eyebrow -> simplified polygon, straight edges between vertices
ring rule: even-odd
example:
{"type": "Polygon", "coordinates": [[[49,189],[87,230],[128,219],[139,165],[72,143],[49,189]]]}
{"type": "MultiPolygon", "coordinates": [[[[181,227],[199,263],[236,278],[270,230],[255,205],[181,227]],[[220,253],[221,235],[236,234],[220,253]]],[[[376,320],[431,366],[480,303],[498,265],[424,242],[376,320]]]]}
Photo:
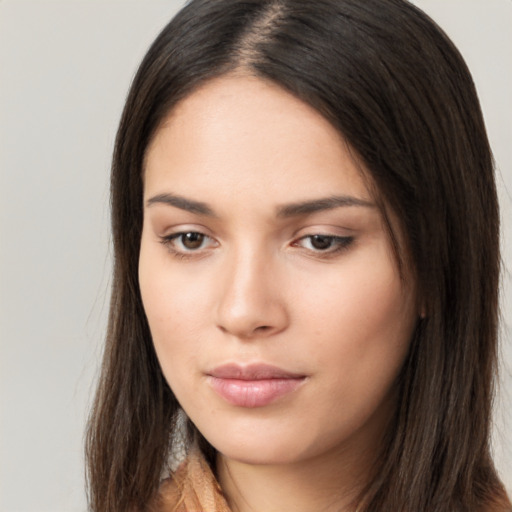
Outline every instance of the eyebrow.
{"type": "Polygon", "coordinates": [[[289,217],[312,214],[321,211],[334,209],[340,207],[353,207],[351,206],[361,207],[376,208],[375,204],[371,202],[351,196],[334,196],[284,205],[278,208],[278,217],[289,217]]]}
{"type": "MultiPolygon", "coordinates": [[[[340,207],[361,207],[376,208],[375,204],[365,200],[351,196],[333,196],[287,204],[277,208],[277,216],[282,218],[307,215],[321,211],[334,209],[340,207]]],[[[163,193],[155,196],[147,200],[146,205],[149,207],[155,204],[163,204],[172,206],[195,214],[213,217],[218,217],[211,207],[206,203],[194,200],[177,195],[168,193],[163,193]]]]}
{"type": "Polygon", "coordinates": [[[149,207],[155,204],[165,204],[196,214],[213,217],[216,216],[213,210],[206,203],[190,199],[180,196],[168,193],[159,194],[147,200],[146,205],[149,207]]]}

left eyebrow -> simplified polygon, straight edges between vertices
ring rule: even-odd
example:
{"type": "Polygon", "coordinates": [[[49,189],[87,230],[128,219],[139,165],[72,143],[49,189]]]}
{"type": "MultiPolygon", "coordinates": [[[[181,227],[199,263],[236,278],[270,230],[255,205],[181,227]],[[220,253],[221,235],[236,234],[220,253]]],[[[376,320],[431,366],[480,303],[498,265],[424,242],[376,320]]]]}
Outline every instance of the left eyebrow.
{"type": "Polygon", "coordinates": [[[283,205],[278,208],[277,217],[289,217],[312,214],[321,211],[334,209],[340,207],[359,207],[376,208],[375,204],[371,202],[351,196],[330,196],[330,197],[311,200],[283,205]]]}

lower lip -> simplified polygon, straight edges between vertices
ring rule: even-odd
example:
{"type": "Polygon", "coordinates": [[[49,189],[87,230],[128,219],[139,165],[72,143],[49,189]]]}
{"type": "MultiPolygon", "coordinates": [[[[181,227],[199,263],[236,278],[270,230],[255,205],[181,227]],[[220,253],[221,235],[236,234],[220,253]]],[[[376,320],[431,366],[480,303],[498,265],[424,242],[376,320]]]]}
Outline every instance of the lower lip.
{"type": "Polygon", "coordinates": [[[282,397],[291,393],[297,389],[305,380],[305,378],[283,378],[252,380],[247,380],[220,378],[209,376],[208,379],[210,385],[214,391],[229,403],[238,407],[253,408],[262,407],[268,405],[282,397]]]}

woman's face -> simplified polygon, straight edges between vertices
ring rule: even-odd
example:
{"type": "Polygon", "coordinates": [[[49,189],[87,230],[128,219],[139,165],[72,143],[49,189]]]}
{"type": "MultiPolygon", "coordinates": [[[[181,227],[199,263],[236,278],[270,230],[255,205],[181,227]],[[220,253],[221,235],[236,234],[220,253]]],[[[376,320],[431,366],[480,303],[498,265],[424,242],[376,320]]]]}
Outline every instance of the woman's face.
{"type": "Polygon", "coordinates": [[[249,463],[286,464],[354,449],[367,450],[379,441],[396,401],[394,382],[404,361],[417,317],[414,287],[410,279],[401,280],[383,219],[363,178],[361,168],[337,131],[317,112],[277,86],[251,77],[225,77],[209,82],[175,107],[148,147],[144,179],[144,216],[139,273],[142,298],[162,372],[183,408],[202,434],[224,457],[249,463]]]}

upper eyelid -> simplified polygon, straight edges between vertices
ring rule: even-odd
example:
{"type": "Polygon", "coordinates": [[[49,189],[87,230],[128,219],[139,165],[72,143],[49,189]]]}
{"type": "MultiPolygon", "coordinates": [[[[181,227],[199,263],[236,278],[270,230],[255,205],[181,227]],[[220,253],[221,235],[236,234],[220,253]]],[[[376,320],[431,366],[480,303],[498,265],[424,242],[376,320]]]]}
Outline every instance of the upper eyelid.
{"type": "MultiPolygon", "coordinates": [[[[342,239],[343,238],[352,238],[355,236],[352,230],[348,230],[351,233],[336,233],[331,230],[325,229],[312,229],[306,228],[306,232],[300,233],[305,228],[301,228],[300,230],[294,232],[289,238],[294,241],[314,236],[322,236],[342,239]]],[[[161,238],[170,239],[178,237],[178,236],[190,233],[197,233],[217,241],[219,237],[212,234],[210,230],[203,227],[195,228],[196,227],[186,228],[179,227],[178,229],[172,229],[172,232],[168,227],[165,234],[157,235],[161,238]]],[[[347,227],[342,229],[347,232],[347,227]]]]}
{"type": "Polygon", "coordinates": [[[300,239],[310,238],[315,236],[319,236],[328,238],[339,239],[345,239],[354,238],[354,235],[343,235],[328,233],[322,232],[318,231],[320,232],[316,232],[303,235],[296,237],[296,240],[302,240],[300,239]]]}
{"type": "Polygon", "coordinates": [[[194,230],[181,230],[161,236],[162,239],[165,240],[169,241],[177,239],[181,236],[191,233],[193,233],[201,235],[208,239],[209,239],[217,243],[219,242],[212,236],[202,231],[194,230]]]}
{"type": "Polygon", "coordinates": [[[319,236],[327,238],[330,238],[334,240],[347,242],[348,241],[353,241],[356,237],[352,235],[339,235],[327,234],[318,232],[318,233],[304,235],[297,238],[296,238],[294,243],[305,239],[311,238],[315,236],[319,236]]]}
{"type": "Polygon", "coordinates": [[[296,237],[320,234],[326,236],[350,236],[360,229],[356,227],[348,227],[353,223],[327,222],[308,222],[307,224],[303,224],[294,230],[293,236],[298,236],[296,237]]]}
{"type": "Polygon", "coordinates": [[[215,238],[210,229],[202,225],[188,224],[177,224],[172,226],[166,226],[165,229],[157,229],[157,234],[162,238],[170,238],[181,234],[192,233],[199,233],[203,235],[207,236],[211,238],[215,238]]]}

